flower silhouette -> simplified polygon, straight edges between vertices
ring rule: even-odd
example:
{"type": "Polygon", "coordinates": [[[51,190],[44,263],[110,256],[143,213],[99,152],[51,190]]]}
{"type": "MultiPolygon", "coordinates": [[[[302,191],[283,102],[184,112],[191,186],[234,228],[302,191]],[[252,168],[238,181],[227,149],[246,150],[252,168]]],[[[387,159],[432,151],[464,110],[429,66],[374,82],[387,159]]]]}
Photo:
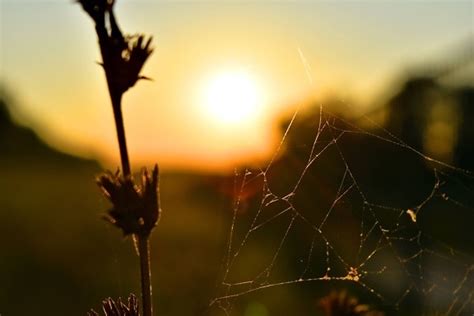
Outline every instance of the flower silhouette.
{"type": "MultiPolygon", "coordinates": [[[[120,297],[116,302],[111,298],[105,299],[102,303],[102,308],[105,316],[139,316],[139,305],[136,297],[134,294],[130,294],[127,304],[123,303],[120,297]]],[[[92,310],[88,314],[88,316],[99,316],[100,314],[92,310]]]]}
{"type": "Polygon", "coordinates": [[[158,166],[156,164],[150,176],[146,168],[142,173],[142,182],[140,186],[136,185],[131,177],[122,177],[118,172],[114,174],[108,172],[98,178],[97,182],[104,194],[111,202],[113,206],[104,217],[104,219],[121,229],[125,235],[134,234],[141,236],[148,236],[158,221],[160,213],[158,185],[159,186],[158,166]]]}
{"type": "Polygon", "coordinates": [[[139,75],[146,61],[153,51],[151,45],[152,37],[147,38],[143,35],[127,36],[123,35],[116,21],[113,9],[115,1],[111,0],[78,0],[84,10],[94,21],[96,25],[96,32],[99,39],[99,43],[103,60],[101,64],[104,68],[111,93],[119,97],[136,83],[139,79],[149,79],[148,77],[139,75]],[[108,23],[105,22],[108,17],[108,23]]]}
{"type": "Polygon", "coordinates": [[[359,303],[358,299],[349,295],[345,290],[341,291],[334,291],[319,300],[319,305],[324,311],[326,316],[383,316],[384,313],[373,309],[368,305],[359,303]]]}

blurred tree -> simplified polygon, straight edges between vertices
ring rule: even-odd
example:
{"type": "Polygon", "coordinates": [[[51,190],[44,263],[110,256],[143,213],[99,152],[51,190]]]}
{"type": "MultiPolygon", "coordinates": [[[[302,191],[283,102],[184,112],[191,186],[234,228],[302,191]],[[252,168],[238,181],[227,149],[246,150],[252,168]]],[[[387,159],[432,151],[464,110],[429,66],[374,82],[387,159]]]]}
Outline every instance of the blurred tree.
{"type": "Polygon", "coordinates": [[[458,135],[458,140],[455,155],[455,162],[457,166],[474,171],[474,87],[465,87],[455,91],[456,99],[460,106],[461,116],[461,121],[458,135]]]}

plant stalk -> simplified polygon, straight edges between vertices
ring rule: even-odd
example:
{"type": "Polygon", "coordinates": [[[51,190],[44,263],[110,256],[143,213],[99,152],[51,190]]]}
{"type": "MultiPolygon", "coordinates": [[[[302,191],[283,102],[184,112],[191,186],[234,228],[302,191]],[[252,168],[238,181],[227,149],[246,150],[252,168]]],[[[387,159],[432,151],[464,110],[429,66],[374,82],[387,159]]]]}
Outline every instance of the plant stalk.
{"type": "MultiPolygon", "coordinates": [[[[150,255],[149,235],[143,236],[138,234],[137,238],[139,254],[141,279],[142,299],[142,304],[143,316],[152,316],[152,293],[151,278],[150,255]]],[[[116,126],[117,135],[124,178],[125,177],[131,176],[131,171],[127,148],[123,118],[121,107],[121,94],[116,95],[111,91],[111,96],[114,115],[116,126]]]]}
{"type": "Polygon", "coordinates": [[[125,178],[131,175],[130,161],[129,160],[127,147],[125,134],[121,104],[122,95],[111,92],[111,97],[116,127],[118,141],[122,166],[122,171],[125,178]]]}
{"type": "Polygon", "coordinates": [[[153,312],[151,299],[152,295],[151,276],[150,257],[150,249],[149,236],[137,236],[138,240],[139,254],[140,265],[141,275],[142,297],[143,311],[143,316],[152,316],[153,312]]]}

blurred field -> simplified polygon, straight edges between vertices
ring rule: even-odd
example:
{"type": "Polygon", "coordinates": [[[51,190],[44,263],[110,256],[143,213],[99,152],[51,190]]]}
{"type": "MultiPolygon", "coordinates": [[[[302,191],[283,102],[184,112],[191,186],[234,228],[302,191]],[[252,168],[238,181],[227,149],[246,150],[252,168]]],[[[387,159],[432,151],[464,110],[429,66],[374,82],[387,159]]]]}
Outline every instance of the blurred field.
{"type": "MultiPolygon", "coordinates": [[[[101,213],[105,212],[109,206],[98,190],[93,179],[102,171],[97,163],[59,153],[47,147],[31,132],[8,123],[3,116],[1,130],[2,154],[0,160],[0,218],[1,243],[0,310],[3,315],[84,315],[87,310],[100,302],[106,296],[124,296],[131,292],[139,293],[139,282],[137,276],[137,261],[130,239],[124,240],[116,229],[100,219],[101,213]]],[[[199,184],[203,182],[199,176],[179,175],[162,175],[162,201],[165,211],[155,236],[152,249],[155,292],[161,302],[159,308],[162,314],[189,314],[207,303],[219,270],[223,233],[224,208],[227,202],[209,190],[203,192],[199,184]],[[176,304],[179,300],[186,298],[187,304],[176,304]]]]}

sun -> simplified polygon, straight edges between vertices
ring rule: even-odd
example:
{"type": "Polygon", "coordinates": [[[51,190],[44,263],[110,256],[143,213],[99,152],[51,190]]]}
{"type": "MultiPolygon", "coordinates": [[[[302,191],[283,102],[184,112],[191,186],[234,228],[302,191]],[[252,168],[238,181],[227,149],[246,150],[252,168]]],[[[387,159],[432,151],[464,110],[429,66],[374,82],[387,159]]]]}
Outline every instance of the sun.
{"type": "Polygon", "coordinates": [[[215,120],[224,124],[232,124],[243,123],[255,119],[261,113],[262,99],[262,93],[261,89],[255,80],[250,74],[240,71],[229,71],[215,75],[209,80],[204,88],[204,106],[207,113],[215,120]]]}

